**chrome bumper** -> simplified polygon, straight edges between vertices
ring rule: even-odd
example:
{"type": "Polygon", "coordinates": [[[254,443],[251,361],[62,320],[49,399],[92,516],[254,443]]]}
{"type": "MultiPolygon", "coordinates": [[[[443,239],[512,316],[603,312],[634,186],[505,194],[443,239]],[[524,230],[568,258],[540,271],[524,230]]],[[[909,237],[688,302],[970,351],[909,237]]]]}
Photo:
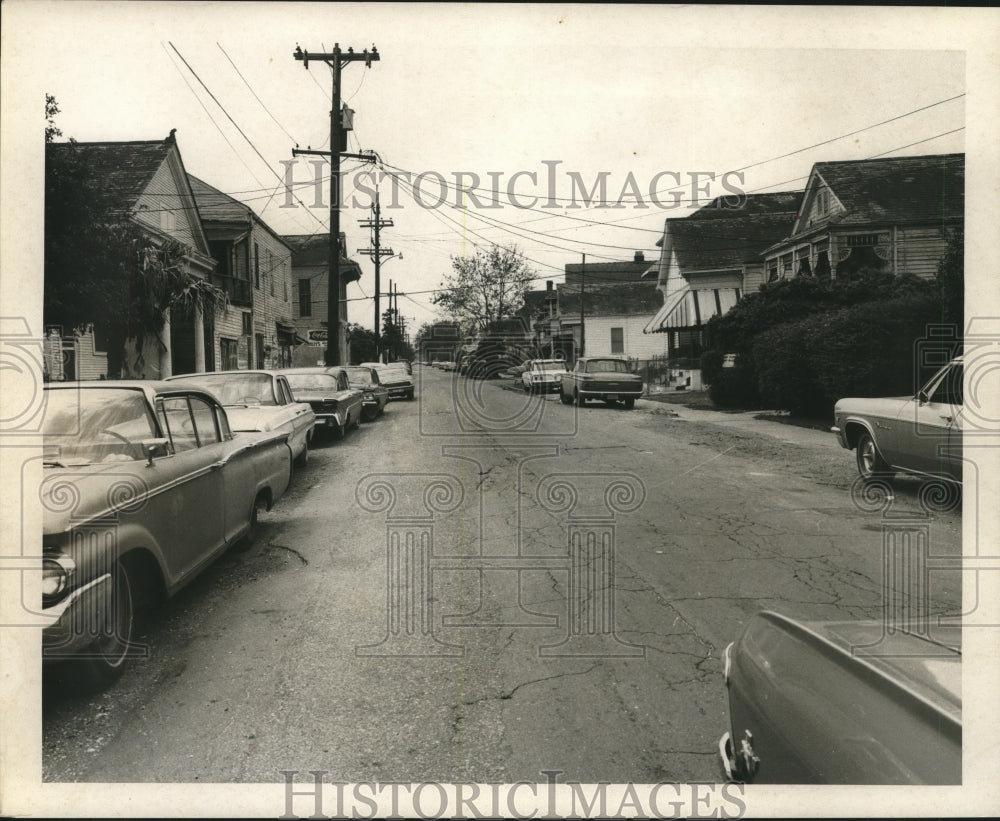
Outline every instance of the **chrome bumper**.
{"type": "Polygon", "coordinates": [[[70,593],[67,597],[51,607],[43,609],[43,613],[54,621],[43,629],[43,659],[54,660],[78,653],[100,636],[112,605],[112,576],[108,572],[70,593]]]}

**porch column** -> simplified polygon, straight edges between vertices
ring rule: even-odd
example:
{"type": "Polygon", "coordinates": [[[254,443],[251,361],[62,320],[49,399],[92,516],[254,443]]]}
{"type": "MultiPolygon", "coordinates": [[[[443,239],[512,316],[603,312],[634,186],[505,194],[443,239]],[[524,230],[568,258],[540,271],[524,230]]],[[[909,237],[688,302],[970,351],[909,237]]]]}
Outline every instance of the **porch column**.
{"type": "Polygon", "coordinates": [[[164,326],[162,332],[162,340],[163,346],[160,351],[159,362],[160,378],[163,379],[172,375],[172,359],[171,336],[170,312],[168,308],[164,313],[164,326]]]}
{"type": "Polygon", "coordinates": [[[204,322],[203,314],[200,307],[195,307],[193,318],[194,346],[194,368],[196,373],[202,373],[206,371],[204,322]]]}

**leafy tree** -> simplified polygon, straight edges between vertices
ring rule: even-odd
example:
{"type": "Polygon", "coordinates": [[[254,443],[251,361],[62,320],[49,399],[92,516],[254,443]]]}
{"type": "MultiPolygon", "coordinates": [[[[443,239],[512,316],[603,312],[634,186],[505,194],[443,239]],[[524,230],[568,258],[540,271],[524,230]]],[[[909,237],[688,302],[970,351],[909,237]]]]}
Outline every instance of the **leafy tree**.
{"type": "Polygon", "coordinates": [[[964,228],[959,227],[949,233],[946,251],[938,267],[936,278],[939,290],[941,310],[941,319],[942,323],[956,325],[961,336],[964,325],[964,228]]]}
{"type": "Polygon", "coordinates": [[[358,364],[365,362],[376,361],[377,357],[374,331],[355,323],[350,323],[347,330],[351,364],[358,364]]]}
{"type": "Polygon", "coordinates": [[[536,275],[515,246],[508,247],[493,245],[488,250],[479,249],[471,256],[452,256],[452,273],[446,277],[439,286],[440,293],[433,300],[448,318],[461,323],[463,333],[473,333],[485,330],[504,317],[509,316],[522,306],[525,292],[529,289],[536,275]]]}
{"type": "Polygon", "coordinates": [[[56,137],[62,136],[62,131],[55,125],[55,117],[60,111],[56,100],[54,96],[46,94],[45,111],[46,116],[45,141],[47,143],[53,142],[56,137]]]}
{"type": "MultiPolygon", "coordinates": [[[[153,237],[134,222],[108,186],[94,185],[89,179],[90,162],[87,149],[71,140],[69,150],[46,150],[45,209],[44,312],[46,325],[61,325],[65,333],[82,333],[92,327],[107,340],[109,376],[127,375],[130,369],[125,356],[130,343],[137,351],[136,364],[141,368],[144,343],[151,338],[164,348],[160,337],[165,327],[167,310],[175,320],[189,315],[197,308],[207,317],[229,305],[224,291],[186,270],[185,257],[191,249],[178,241],[153,237]]],[[[52,120],[58,108],[54,98],[46,96],[46,142],[61,133],[52,120]]]]}

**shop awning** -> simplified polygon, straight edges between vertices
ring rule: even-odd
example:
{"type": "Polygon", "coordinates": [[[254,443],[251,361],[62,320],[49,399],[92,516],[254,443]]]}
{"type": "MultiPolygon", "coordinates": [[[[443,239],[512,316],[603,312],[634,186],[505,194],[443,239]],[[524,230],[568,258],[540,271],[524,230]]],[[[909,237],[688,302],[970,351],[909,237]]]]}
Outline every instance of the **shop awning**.
{"type": "Polygon", "coordinates": [[[661,333],[676,329],[698,327],[706,323],[713,316],[725,314],[739,301],[741,293],[739,288],[691,289],[687,287],[671,296],[660,310],[644,328],[644,333],[661,333]]]}

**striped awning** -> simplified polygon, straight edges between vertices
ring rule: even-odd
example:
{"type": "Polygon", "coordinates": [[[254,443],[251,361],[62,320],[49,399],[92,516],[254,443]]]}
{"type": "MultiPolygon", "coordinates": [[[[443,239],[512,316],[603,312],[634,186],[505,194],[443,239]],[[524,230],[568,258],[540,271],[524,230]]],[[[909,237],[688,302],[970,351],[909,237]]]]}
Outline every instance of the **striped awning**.
{"type": "Polygon", "coordinates": [[[741,297],[740,288],[690,289],[686,288],[671,296],[660,310],[644,328],[644,333],[661,333],[676,329],[696,327],[703,325],[714,316],[724,314],[734,307],[741,297]]]}

